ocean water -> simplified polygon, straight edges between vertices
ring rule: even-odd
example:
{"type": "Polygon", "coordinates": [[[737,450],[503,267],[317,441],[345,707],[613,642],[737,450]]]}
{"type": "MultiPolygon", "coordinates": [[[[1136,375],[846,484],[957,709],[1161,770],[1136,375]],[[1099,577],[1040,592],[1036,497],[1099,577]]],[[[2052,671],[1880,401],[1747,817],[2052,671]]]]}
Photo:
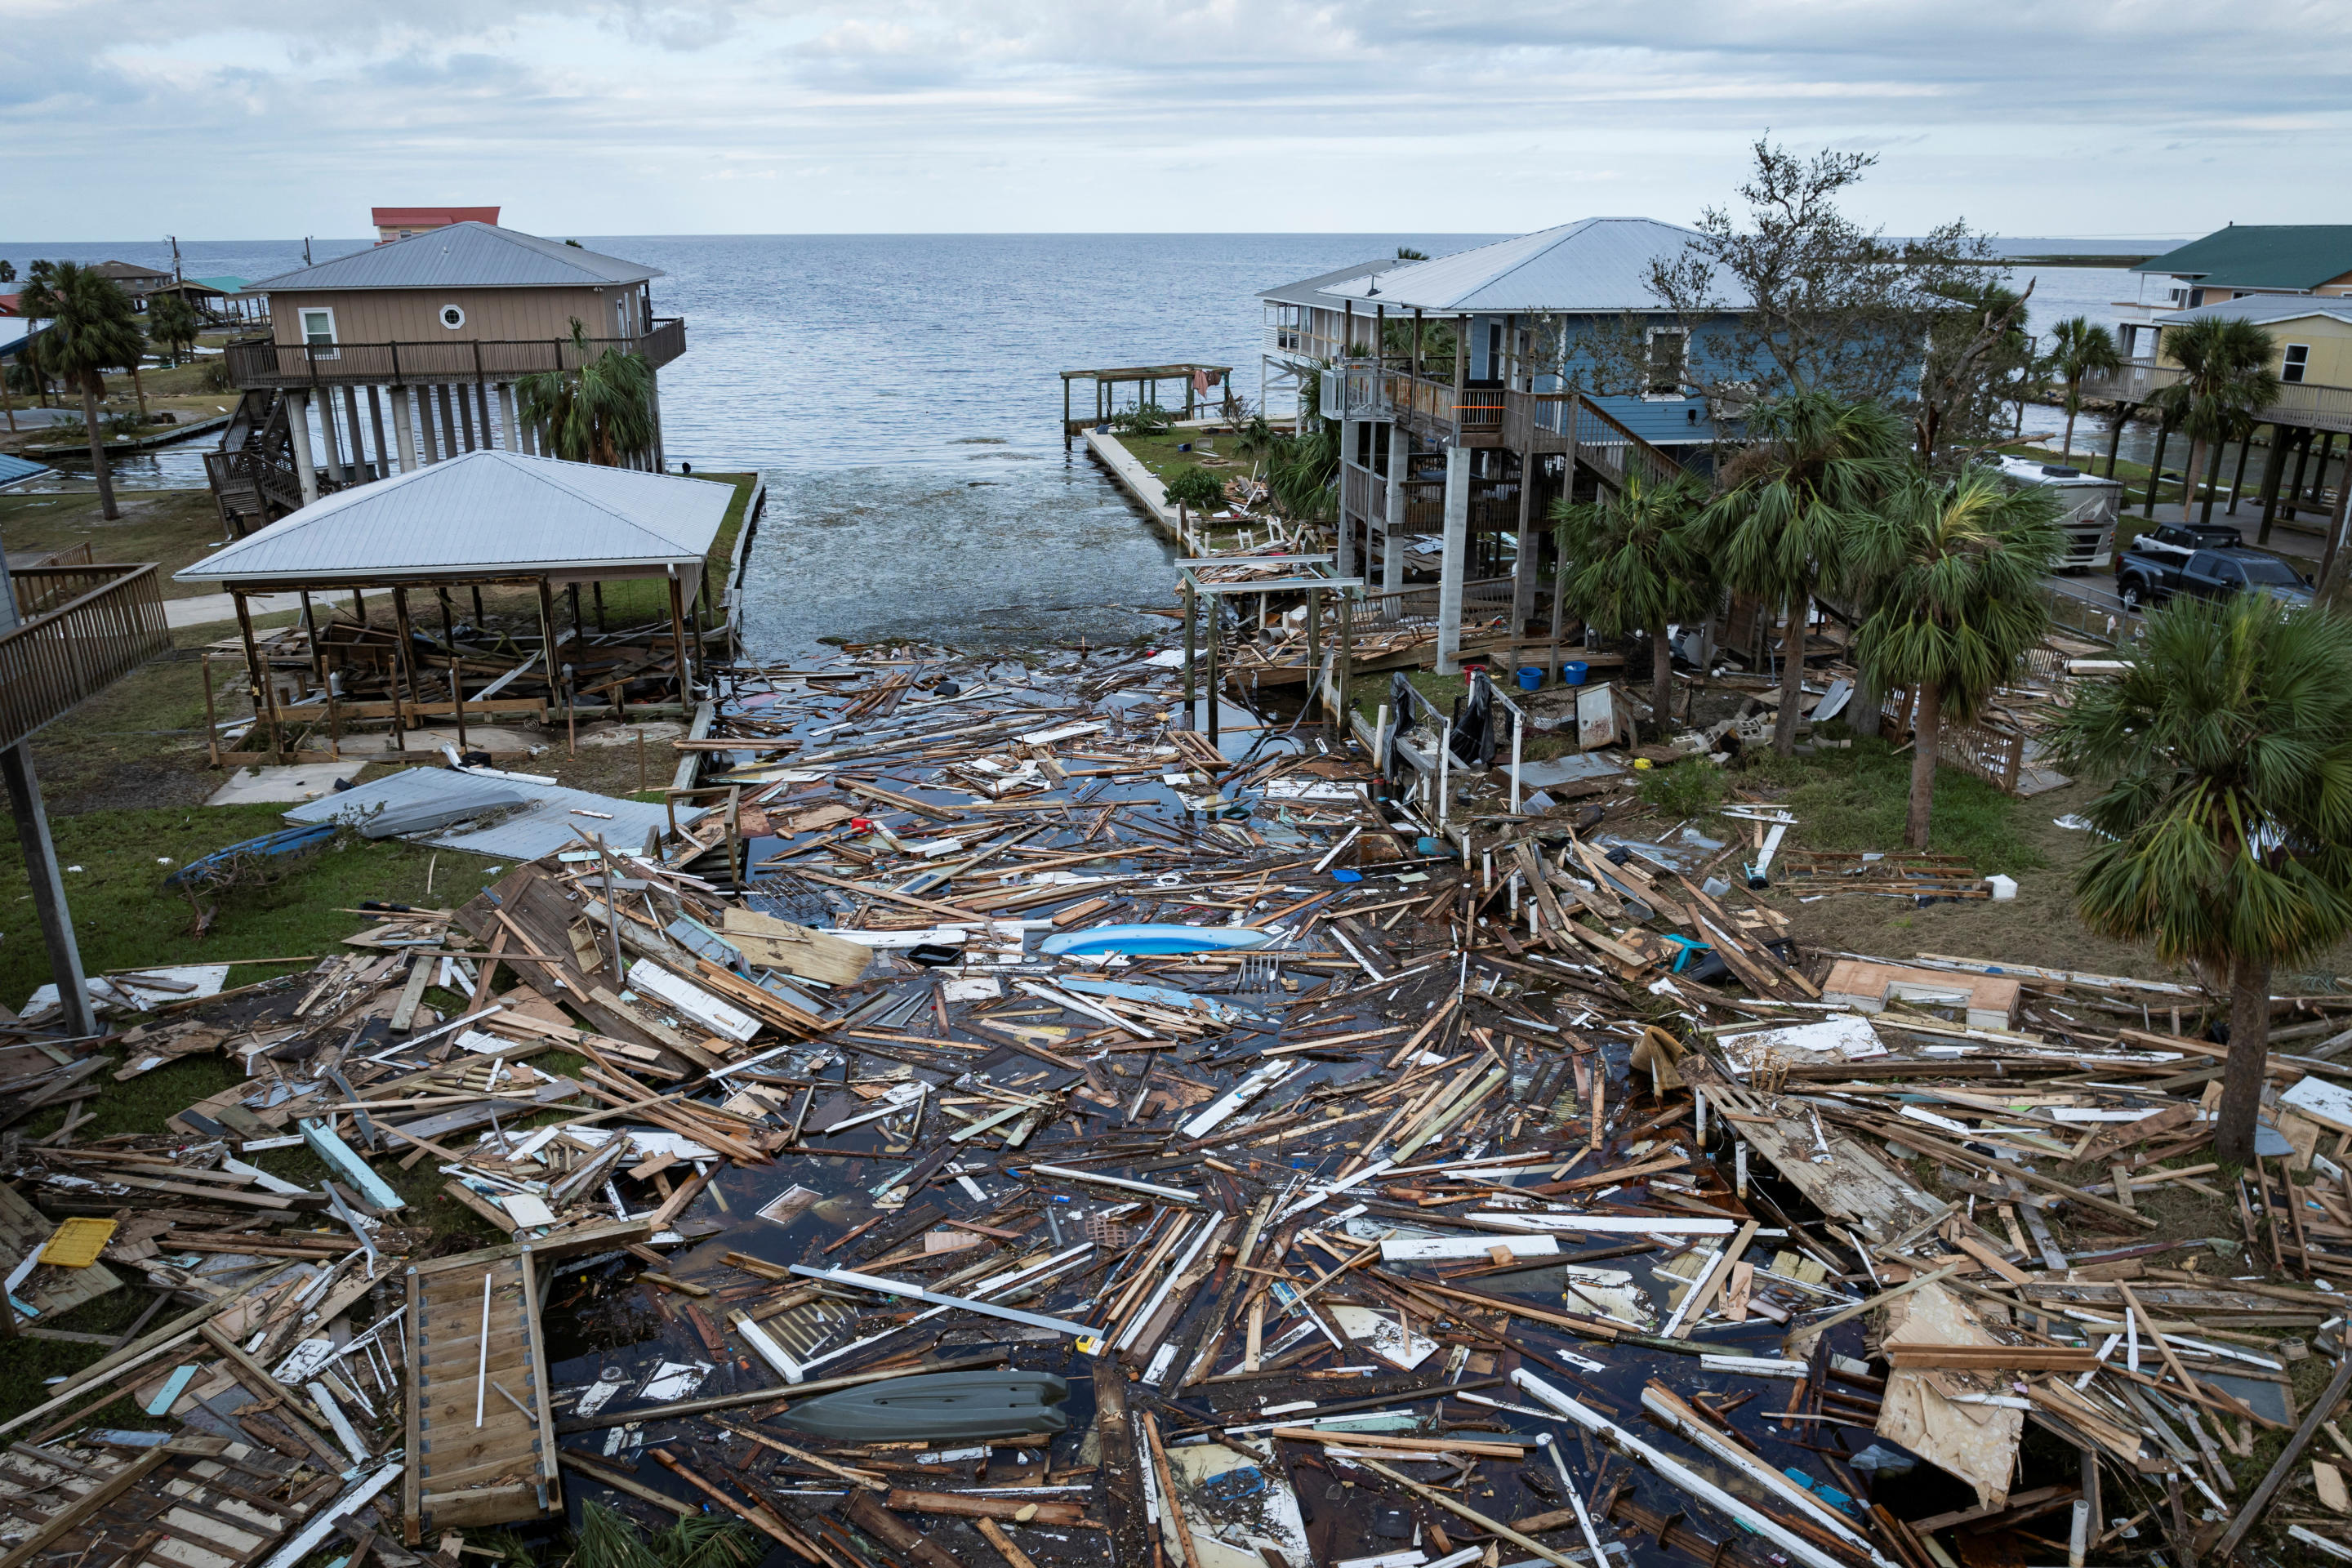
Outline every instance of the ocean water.
{"type": "MultiPolygon", "coordinates": [[[[745,574],[745,627],[754,651],[784,658],[822,637],[926,637],[989,648],[1143,637],[1168,626],[1142,610],[1171,603],[1171,552],[1083,451],[1065,451],[1059,431],[1063,369],[1183,362],[1230,364],[1243,396],[1258,400],[1263,314],[1256,290],[1412,247],[1438,256],[1492,237],[1451,235],[603,237],[580,234],[583,244],[664,269],[654,289],[657,313],[686,318],[688,352],[662,374],[667,455],[706,470],[760,468],[771,482],[767,517],[745,574]]],[[[2139,281],[2121,269],[2042,268],[2032,302],[2035,327],[2075,312],[2113,321],[2112,301],[2135,298],[2139,281]]],[[[184,273],[260,279],[303,264],[299,241],[184,243],[184,273]]],[[[117,482],[131,488],[202,487],[201,440],[119,464],[117,482]]],[[[0,245],[20,273],[35,257],[170,265],[169,247],[147,243],[0,245]]],[[[319,260],[364,246],[350,239],[311,242],[319,260]]]]}

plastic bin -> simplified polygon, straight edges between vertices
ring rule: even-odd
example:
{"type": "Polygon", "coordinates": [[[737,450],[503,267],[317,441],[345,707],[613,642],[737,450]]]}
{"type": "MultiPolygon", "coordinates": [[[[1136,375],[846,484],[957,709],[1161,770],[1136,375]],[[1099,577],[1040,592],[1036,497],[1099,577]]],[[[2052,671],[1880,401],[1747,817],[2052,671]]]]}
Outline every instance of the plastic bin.
{"type": "Polygon", "coordinates": [[[1584,661],[1571,661],[1561,666],[1561,679],[1564,684],[1570,687],[1580,687],[1585,683],[1589,671],[1589,664],[1584,661]]]}
{"type": "Polygon", "coordinates": [[[1538,667],[1520,667],[1517,672],[1518,688],[1523,691],[1534,691],[1540,689],[1545,672],[1538,667]]]}

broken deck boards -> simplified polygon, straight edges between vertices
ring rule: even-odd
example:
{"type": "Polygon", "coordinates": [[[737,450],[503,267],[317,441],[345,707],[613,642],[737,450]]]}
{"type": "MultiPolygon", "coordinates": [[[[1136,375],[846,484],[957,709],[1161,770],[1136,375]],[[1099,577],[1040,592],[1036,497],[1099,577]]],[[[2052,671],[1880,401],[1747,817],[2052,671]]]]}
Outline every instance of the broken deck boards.
{"type": "Polygon", "coordinates": [[[406,1272],[408,1313],[404,1321],[407,1447],[413,1460],[403,1477],[403,1526],[411,1546],[443,1530],[538,1519],[562,1511],[552,1427],[535,1257],[528,1245],[490,1249],[413,1266],[406,1272]]]}

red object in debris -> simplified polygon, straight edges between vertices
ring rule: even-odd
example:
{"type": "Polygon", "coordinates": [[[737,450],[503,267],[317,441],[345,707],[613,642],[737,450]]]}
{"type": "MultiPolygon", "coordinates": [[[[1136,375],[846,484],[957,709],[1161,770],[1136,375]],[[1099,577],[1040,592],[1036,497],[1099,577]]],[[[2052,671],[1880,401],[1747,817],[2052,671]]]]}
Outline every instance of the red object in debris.
{"type": "Polygon", "coordinates": [[[851,818],[849,826],[853,835],[861,837],[870,835],[874,830],[876,826],[873,820],[860,816],[851,818]]]}

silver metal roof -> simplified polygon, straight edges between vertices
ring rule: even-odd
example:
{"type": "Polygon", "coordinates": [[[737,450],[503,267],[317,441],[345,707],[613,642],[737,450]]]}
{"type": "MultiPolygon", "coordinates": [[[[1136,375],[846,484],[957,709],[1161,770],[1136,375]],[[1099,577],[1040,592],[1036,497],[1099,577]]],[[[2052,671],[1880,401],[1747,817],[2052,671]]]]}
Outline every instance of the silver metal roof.
{"type": "Polygon", "coordinates": [[[1338,284],[1375,276],[1381,272],[1419,264],[1384,257],[1258,292],[1258,298],[1276,302],[1327,307],[1336,302],[1323,296],[1322,291],[1338,284]]]}
{"type": "MultiPolygon", "coordinates": [[[[1649,287],[1653,261],[1675,259],[1700,236],[1694,230],[1644,217],[1593,217],[1418,263],[1411,262],[1329,280],[1315,279],[1266,293],[1268,298],[1334,308],[1351,299],[1360,307],[1448,314],[1544,313],[1584,314],[1660,310],[1664,304],[1649,287]],[[1301,289],[1311,289],[1312,300],[1298,296],[1301,289]]],[[[1724,309],[1743,309],[1749,302],[1729,279],[1718,276],[1717,286],[1724,309]]]]}
{"type": "MultiPolygon", "coordinates": [[[[553,784],[535,784],[451,769],[413,767],[289,809],[283,816],[296,825],[336,821],[358,826],[380,809],[403,809],[479,800],[486,821],[461,821],[413,837],[415,842],[519,862],[568,848],[586,848],[573,828],[600,837],[614,850],[634,853],[643,845],[649,828],[667,826],[668,807],[611,797],[553,784]],[[592,817],[574,815],[574,807],[608,815],[592,817]],[[524,798],[520,808],[502,805],[519,794],[524,798]]],[[[684,825],[702,813],[680,806],[677,818],[684,825]]]]}
{"type": "Polygon", "coordinates": [[[658,269],[493,225],[470,221],[436,228],[248,285],[251,291],[539,287],[593,287],[642,282],[667,275],[658,269]]]}
{"type": "Polygon", "coordinates": [[[257,584],[351,585],[471,576],[551,574],[579,579],[650,574],[702,563],[736,493],[730,483],[530,457],[501,449],[482,449],[325,498],[175,574],[174,580],[228,587],[257,584]]]}
{"type": "Polygon", "coordinates": [[[2340,321],[2352,322],[2352,297],[2304,294],[2250,294],[2241,298],[2209,301],[2201,306],[2161,313],[2153,318],[2155,326],[2168,328],[2207,318],[2231,318],[2263,323],[2323,316],[2340,321]]]}

